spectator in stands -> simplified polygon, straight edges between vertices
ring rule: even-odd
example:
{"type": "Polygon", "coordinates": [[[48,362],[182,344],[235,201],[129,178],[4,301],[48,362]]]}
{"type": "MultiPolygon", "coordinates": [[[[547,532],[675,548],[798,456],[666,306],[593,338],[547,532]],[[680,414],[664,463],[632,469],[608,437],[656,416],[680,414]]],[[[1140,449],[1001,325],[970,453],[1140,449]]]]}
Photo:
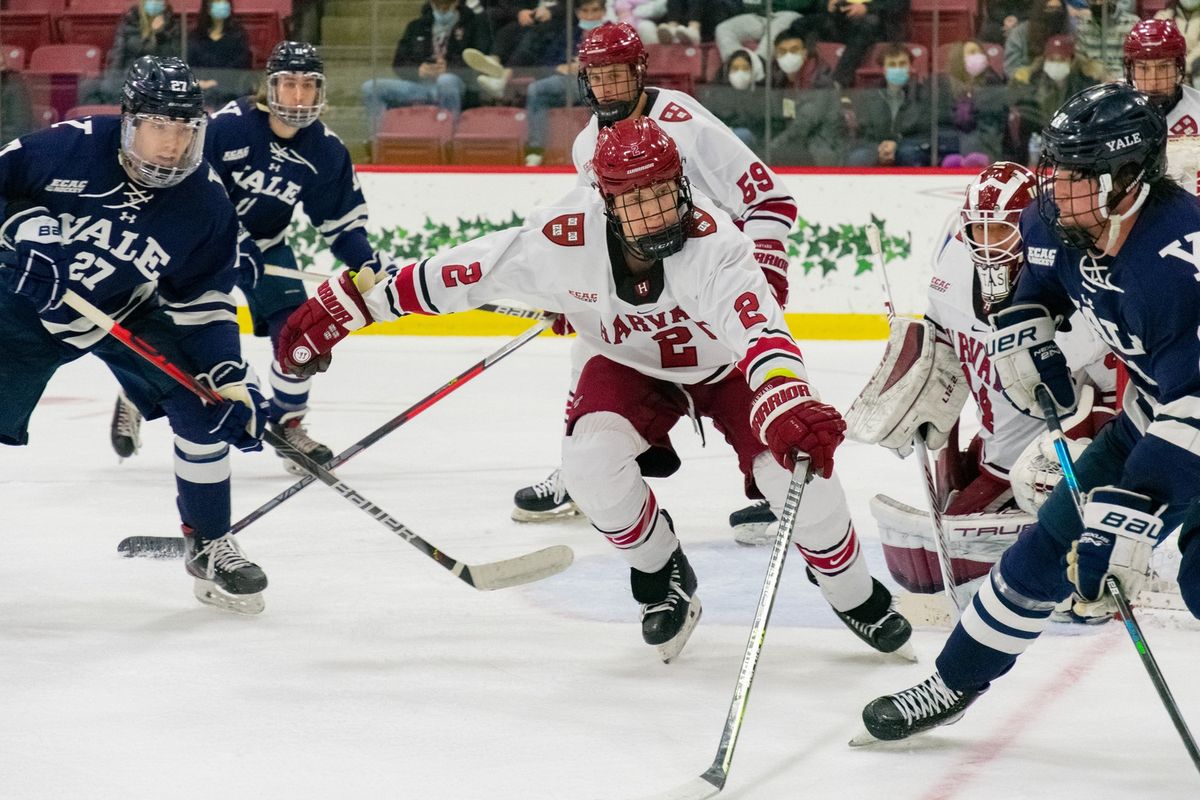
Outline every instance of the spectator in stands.
{"type": "Polygon", "coordinates": [[[701,103],[730,128],[740,140],[753,150],[763,135],[765,114],[763,98],[761,90],[765,83],[765,64],[756,52],[744,48],[735,52],[724,65],[716,81],[702,88],[700,97],[701,103]]]}
{"type": "Polygon", "coordinates": [[[666,13],[657,29],[658,42],[664,44],[676,43],[696,44],[702,41],[713,41],[716,26],[738,13],[741,8],[741,0],[668,0],[666,13]]]}
{"type": "Polygon", "coordinates": [[[4,53],[0,51],[0,146],[33,131],[35,127],[31,96],[23,77],[15,70],[10,68],[6,61],[4,53]]]}
{"type": "Polygon", "coordinates": [[[794,24],[777,37],[774,48],[774,62],[771,77],[773,86],[801,90],[834,88],[833,69],[822,60],[818,51],[812,45],[816,43],[808,41],[802,32],[802,27],[794,24]]]}
{"type": "Polygon", "coordinates": [[[1156,13],[1155,17],[1162,19],[1173,19],[1187,42],[1187,64],[1192,64],[1200,55],[1200,0],[1170,0],[1165,8],[1156,13]]]}
{"type": "Polygon", "coordinates": [[[253,91],[256,76],[251,72],[252,58],[246,30],[232,13],[233,9],[230,0],[210,0],[202,4],[188,39],[187,59],[204,93],[205,106],[212,110],[253,91]]]}
{"type": "Polygon", "coordinates": [[[1011,32],[1019,24],[1029,18],[1031,8],[1040,4],[1040,0],[989,0],[986,4],[986,12],[979,28],[979,38],[984,42],[1004,43],[1011,32]]]}
{"type": "Polygon", "coordinates": [[[644,43],[649,44],[658,44],[658,22],[664,18],[667,10],[667,0],[607,0],[611,8],[610,16],[618,22],[628,24],[636,30],[644,43]]]}
{"type": "Polygon", "coordinates": [[[1086,20],[1081,20],[1075,35],[1077,54],[1084,58],[1099,61],[1103,66],[1108,80],[1122,80],[1124,73],[1123,47],[1125,38],[1138,20],[1137,14],[1119,9],[1117,0],[1089,0],[1090,17],[1086,20]]]}
{"type": "Polygon", "coordinates": [[[1010,105],[1019,112],[1020,124],[1015,144],[1017,160],[1028,163],[1027,155],[1031,134],[1044,129],[1056,111],[1069,97],[1099,82],[1103,77],[1103,67],[1097,62],[1087,61],[1077,56],[1072,38],[1064,35],[1055,35],[1045,42],[1043,56],[1035,60],[1033,64],[1019,69],[1011,76],[1008,89],[1010,105]]]}
{"type": "Polygon", "coordinates": [[[422,7],[420,16],[409,24],[397,45],[393,61],[393,68],[397,75],[411,74],[411,67],[416,67],[417,81],[402,77],[369,79],[362,84],[361,91],[371,131],[375,131],[386,108],[423,104],[435,104],[456,116],[461,112],[465,87],[462,78],[450,70],[464,65],[463,51],[472,47],[486,53],[491,48],[491,34],[486,19],[469,8],[464,0],[428,0],[422,7]]]}
{"type": "Polygon", "coordinates": [[[822,0],[824,8],[794,24],[803,26],[802,31],[818,40],[845,43],[845,48],[833,74],[834,79],[844,90],[853,86],[856,72],[873,45],[881,41],[900,41],[907,26],[906,18],[911,0],[822,0]]]}
{"type": "MultiPolygon", "coordinates": [[[[485,12],[494,35],[490,55],[481,50],[469,49],[464,51],[464,60],[469,67],[493,79],[501,78],[505,68],[525,34],[535,25],[550,21],[551,10],[559,4],[556,0],[500,0],[489,4],[485,12]]],[[[481,85],[486,91],[488,87],[482,80],[481,85]]]]}
{"type": "Polygon", "coordinates": [[[856,90],[850,94],[858,129],[857,142],[847,156],[846,165],[858,167],[930,166],[930,146],[929,135],[931,111],[926,85],[912,81],[912,56],[903,44],[891,44],[884,50],[881,61],[885,75],[885,87],[856,90]]]}
{"type": "Polygon", "coordinates": [[[1070,35],[1070,22],[1067,8],[1062,0],[1035,0],[1027,20],[1016,25],[1006,38],[1004,63],[1006,75],[1011,76],[1019,69],[1027,66],[1042,56],[1045,43],[1051,36],[1070,35]]]}
{"type": "Polygon", "coordinates": [[[759,42],[757,52],[763,58],[769,57],[775,38],[803,14],[818,13],[824,0],[774,0],[772,14],[768,21],[766,14],[766,4],[761,0],[742,0],[740,12],[728,18],[716,26],[714,37],[723,62],[727,62],[735,51],[742,48],[742,41],[754,40],[759,42]]]}
{"type": "Polygon", "coordinates": [[[81,104],[112,104],[120,102],[121,91],[127,67],[144,55],[180,57],[182,53],[182,31],[179,17],[166,0],[144,0],[128,9],[118,22],[113,45],[107,56],[105,74],[99,78],[82,81],[79,90],[81,104]]]}
{"type": "Polygon", "coordinates": [[[991,67],[983,44],[976,39],[953,44],[949,53],[946,80],[941,83],[943,95],[939,105],[949,108],[954,125],[939,132],[939,153],[943,154],[942,167],[968,167],[982,169],[1001,157],[1008,112],[1003,77],[991,67]]]}

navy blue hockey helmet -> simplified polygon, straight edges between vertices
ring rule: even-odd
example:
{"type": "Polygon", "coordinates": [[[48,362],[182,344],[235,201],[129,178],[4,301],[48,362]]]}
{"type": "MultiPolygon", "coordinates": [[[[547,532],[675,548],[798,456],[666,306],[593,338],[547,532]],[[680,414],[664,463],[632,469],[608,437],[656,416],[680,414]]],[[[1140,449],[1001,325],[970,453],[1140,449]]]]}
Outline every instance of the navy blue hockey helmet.
{"type": "Polygon", "coordinates": [[[325,86],[324,63],[313,44],[294,41],[281,41],[274,48],[267,61],[267,104],[272,114],[289,126],[299,128],[308,126],[318,118],[325,105],[325,86]]]}
{"type": "Polygon", "coordinates": [[[1056,112],[1043,132],[1044,149],[1038,172],[1044,184],[1039,197],[1039,213],[1065,243],[1080,249],[1093,248],[1108,227],[1109,241],[1115,240],[1122,219],[1135,212],[1144,202],[1152,183],[1165,173],[1167,129],[1165,119],[1148,96],[1123,83],[1108,83],[1087,89],[1074,95],[1056,112]],[[1084,208],[1081,197],[1068,197],[1060,195],[1066,184],[1064,173],[1095,181],[1091,204],[1084,208]],[[1114,210],[1130,194],[1137,194],[1133,205],[1118,216],[1114,210]]]}
{"type": "Polygon", "coordinates": [[[203,156],[203,139],[207,119],[204,108],[202,92],[189,67],[180,59],[173,57],[143,56],[135,61],[127,71],[122,93],[121,157],[126,170],[135,181],[149,187],[162,188],[178,184],[199,167],[203,156]]]}

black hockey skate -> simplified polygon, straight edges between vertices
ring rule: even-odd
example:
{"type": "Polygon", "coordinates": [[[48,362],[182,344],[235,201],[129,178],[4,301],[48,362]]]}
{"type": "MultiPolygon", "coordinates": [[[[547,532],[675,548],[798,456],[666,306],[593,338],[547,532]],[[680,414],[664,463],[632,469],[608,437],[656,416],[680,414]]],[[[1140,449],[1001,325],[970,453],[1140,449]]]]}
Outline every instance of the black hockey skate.
{"type": "Polygon", "coordinates": [[[920,684],[895,694],[879,697],[872,701],[863,709],[862,718],[867,729],[850,741],[851,746],[859,746],[879,741],[901,740],[936,727],[957,722],[969,707],[985,690],[957,691],[947,687],[939,673],[935,673],[920,684]]]}
{"type": "Polygon", "coordinates": [[[580,515],[579,509],[571,499],[561,479],[561,472],[557,468],[545,479],[531,486],[521,488],[514,495],[514,509],[510,517],[516,522],[543,522],[560,518],[580,515]]]}
{"type": "Polygon", "coordinates": [[[738,544],[753,546],[772,543],[775,537],[771,525],[777,521],[776,515],[772,512],[768,501],[763,499],[732,513],[729,518],[729,524],[734,530],[734,539],[738,544]]]}
{"type": "Polygon", "coordinates": [[[110,427],[110,441],[115,452],[122,459],[131,457],[137,453],[140,448],[140,429],[142,417],[136,406],[128,398],[124,392],[120,392],[116,399],[110,427]]]}
{"type": "MultiPolygon", "coordinates": [[[[307,429],[302,423],[303,417],[294,417],[278,422],[270,422],[269,426],[272,431],[287,441],[289,445],[319,464],[325,467],[333,458],[333,453],[329,447],[311,438],[307,433],[307,429]]],[[[291,474],[303,477],[309,475],[308,471],[282,454],[278,453],[284,460],[284,467],[291,474]]]]}
{"type": "Polygon", "coordinates": [[[656,647],[663,661],[668,663],[681,652],[701,616],[702,606],[695,594],[697,586],[696,577],[680,545],[663,568],[652,574],[631,569],[631,585],[635,599],[642,604],[642,634],[645,642],[656,647]]]}
{"type": "Polygon", "coordinates": [[[184,525],[185,553],[185,568],[196,579],[194,591],[198,600],[208,605],[242,614],[258,614],[266,607],[261,594],[269,583],[263,570],[245,557],[232,534],[227,534],[219,538],[206,541],[196,539],[190,526],[184,525]]]}
{"type": "MultiPolygon", "coordinates": [[[[909,640],[912,634],[912,626],[906,618],[893,609],[893,597],[888,589],[873,577],[873,593],[865,602],[854,608],[844,612],[833,609],[838,618],[859,638],[881,653],[890,654],[914,663],[917,659],[909,640]]],[[[818,585],[817,577],[810,567],[805,569],[811,583],[818,585]]]]}

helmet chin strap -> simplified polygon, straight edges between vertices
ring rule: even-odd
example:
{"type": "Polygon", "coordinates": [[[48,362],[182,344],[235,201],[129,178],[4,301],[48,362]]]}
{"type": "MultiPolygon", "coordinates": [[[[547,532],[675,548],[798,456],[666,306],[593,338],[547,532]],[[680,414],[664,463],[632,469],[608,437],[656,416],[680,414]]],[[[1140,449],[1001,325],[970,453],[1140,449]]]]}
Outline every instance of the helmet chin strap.
{"type": "MultiPolygon", "coordinates": [[[[1131,184],[1140,186],[1139,192],[1132,206],[1122,214],[1117,214],[1110,211],[1109,206],[1110,195],[1112,191],[1112,178],[1110,173],[1101,174],[1098,178],[1099,188],[1097,198],[1102,218],[1108,220],[1109,224],[1107,230],[1106,243],[1101,248],[1099,239],[1094,246],[1103,254],[1107,254],[1120,238],[1121,228],[1124,221],[1137,213],[1143,205],[1150,191],[1150,185],[1142,181],[1145,172],[1140,172],[1131,184]]],[[[1117,199],[1118,204],[1127,195],[1128,188],[1117,199]]]]}

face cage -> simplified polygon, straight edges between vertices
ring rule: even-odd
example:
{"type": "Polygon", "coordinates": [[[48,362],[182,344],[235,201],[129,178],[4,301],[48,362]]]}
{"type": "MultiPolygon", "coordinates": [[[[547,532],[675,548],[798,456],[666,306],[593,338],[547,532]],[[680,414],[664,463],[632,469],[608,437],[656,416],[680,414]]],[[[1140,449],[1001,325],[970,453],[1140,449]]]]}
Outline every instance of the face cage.
{"type": "MultiPolygon", "coordinates": [[[[1178,60],[1175,62],[1176,72],[1174,87],[1168,94],[1154,94],[1138,89],[1148,96],[1151,102],[1165,117],[1178,103],[1182,97],[1184,80],[1186,71],[1185,65],[1178,60]]],[[[1137,59],[1125,61],[1124,70],[1125,82],[1136,89],[1138,88],[1134,80],[1133,67],[1137,59]]]]}
{"type": "Polygon", "coordinates": [[[687,237],[685,226],[689,223],[693,208],[689,181],[681,174],[677,179],[676,200],[677,222],[658,231],[630,239],[626,235],[621,219],[616,211],[616,197],[605,196],[606,213],[610,226],[622,242],[626,250],[636,258],[647,261],[661,260],[678,252],[683,248],[687,237]]]}
{"type": "Polygon", "coordinates": [[[600,103],[593,92],[588,75],[588,68],[580,68],[577,75],[579,93],[584,103],[596,118],[600,126],[608,126],[629,117],[637,106],[644,88],[644,66],[640,64],[628,64],[629,78],[624,82],[631,90],[631,98],[627,100],[612,101],[607,103],[600,103]]]}
{"type": "Polygon", "coordinates": [[[149,114],[123,114],[121,132],[121,156],[128,171],[137,182],[152,188],[166,188],[179,184],[199,167],[203,156],[203,143],[207,120],[206,116],[184,120],[149,114]],[[164,122],[187,125],[192,131],[191,141],[178,157],[174,165],[163,165],[138,153],[136,147],[136,131],[141,124],[164,122]]]}
{"type": "MultiPolygon", "coordinates": [[[[1065,244],[1078,250],[1091,250],[1097,243],[1099,238],[1105,231],[1103,225],[1095,235],[1082,226],[1064,224],[1061,220],[1061,216],[1054,188],[1056,168],[1071,169],[1068,165],[1059,165],[1049,158],[1049,153],[1044,153],[1039,162],[1037,173],[1039,177],[1038,210],[1042,219],[1065,244]]],[[[1086,177],[1093,177],[1099,182],[1099,188],[1094,198],[1093,211],[1102,223],[1108,219],[1108,208],[1111,192],[1111,175],[1107,173],[1097,174],[1086,173],[1081,170],[1074,170],[1086,177]]]]}
{"type": "Polygon", "coordinates": [[[302,73],[286,72],[277,72],[268,76],[267,91],[267,104],[272,114],[290,127],[299,128],[307,127],[317,120],[325,106],[326,91],[324,74],[314,72],[302,73]],[[284,75],[289,75],[315,79],[317,86],[317,96],[315,105],[284,106],[278,100],[277,80],[284,75]]]}
{"type": "Polygon", "coordinates": [[[962,239],[967,246],[980,281],[981,297],[990,307],[1002,302],[1010,296],[1018,274],[1024,260],[1019,229],[1016,223],[1006,217],[1017,215],[1010,211],[973,211],[963,210],[960,217],[962,239]],[[999,241],[1011,241],[1015,247],[1009,251],[973,238],[971,231],[974,225],[982,225],[986,228],[999,228],[1003,233],[999,241]]]}

